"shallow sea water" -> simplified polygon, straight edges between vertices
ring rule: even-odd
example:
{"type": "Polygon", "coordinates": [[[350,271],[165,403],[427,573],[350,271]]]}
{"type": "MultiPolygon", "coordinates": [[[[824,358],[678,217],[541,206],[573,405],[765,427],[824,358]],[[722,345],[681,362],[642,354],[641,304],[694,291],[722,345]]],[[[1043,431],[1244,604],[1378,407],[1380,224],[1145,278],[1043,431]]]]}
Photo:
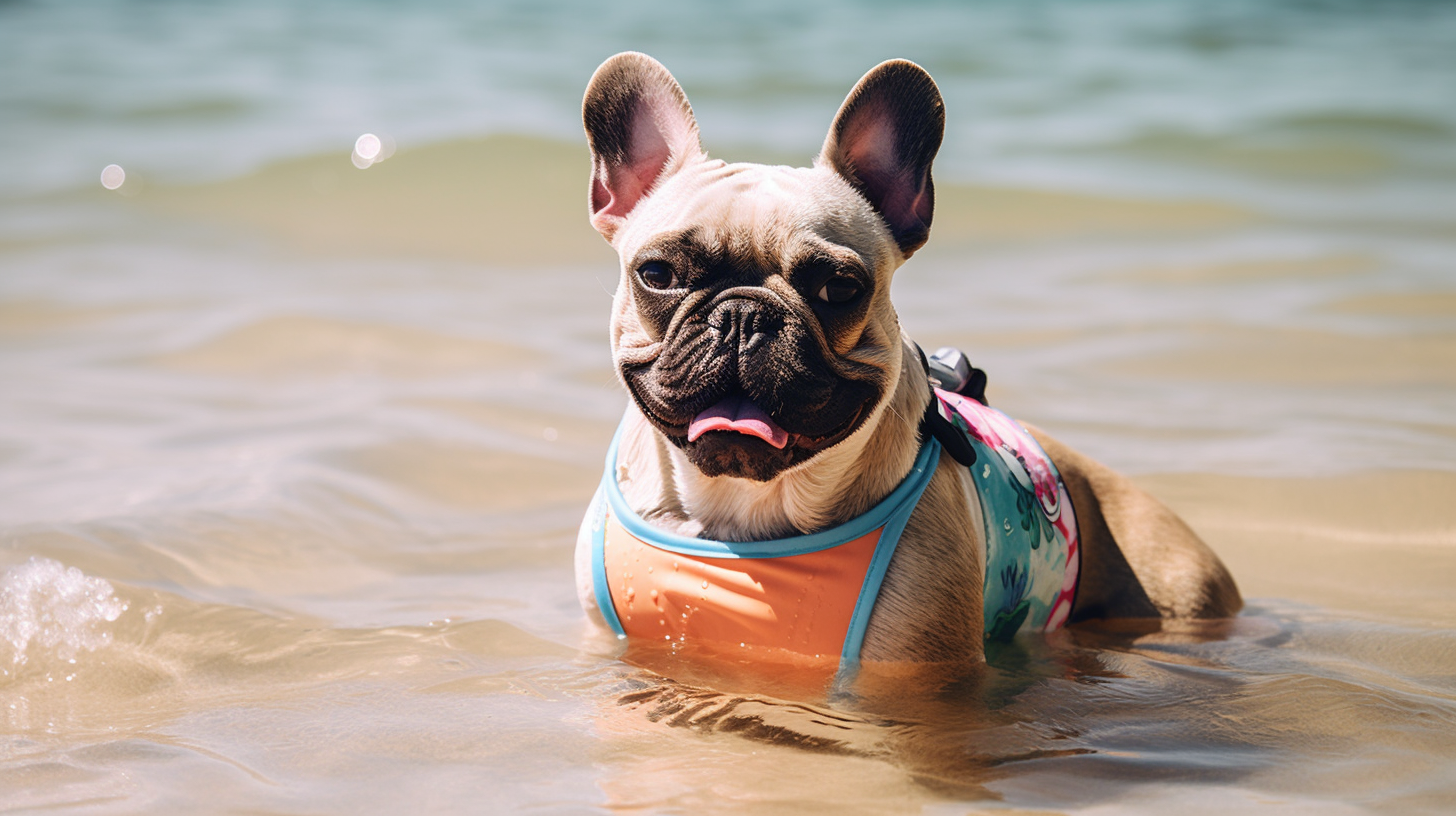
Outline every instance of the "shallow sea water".
{"type": "Polygon", "coordinates": [[[1411,3],[1379,15],[1354,5],[1162,3],[913,5],[893,16],[859,5],[748,8],[725,19],[630,4],[608,17],[571,4],[405,9],[320,3],[307,12],[265,3],[0,5],[0,170],[0,798],[0,810],[121,813],[296,812],[824,813],[1115,812],[1442,813],[1456,806],[1456,371],[1456,67],[1440,57],[1456,38],[1456,19],[1443,5],[1411,3]],[[937,75],[951,108],[935,233],[894,283],[901,320],[924,345],[958,344],[990,372],[992,401],[1133,476],[1180,512],[1227,560],[1250,603],[1237,620],[1196,624],[1107,623],[1013,644],[976,675],[868,676],[852,687],[743,662],[619,645],[585,630],[571,578],[572,544],[625,396],[613,381],[604,333],[616,262],[583,217],[586,159],[572,116],[592,67],[623,46],[652,51],[678,73],[699,111],[709,148],[728,158],[810,156],[843,93],[874,60],[910,55],[937,75]],[[348,155],[361,132],[389,132],[398,153],[361,172],[348,155]],[[129,168],[118,191],[95,183],[110,162],[129,168]]]}

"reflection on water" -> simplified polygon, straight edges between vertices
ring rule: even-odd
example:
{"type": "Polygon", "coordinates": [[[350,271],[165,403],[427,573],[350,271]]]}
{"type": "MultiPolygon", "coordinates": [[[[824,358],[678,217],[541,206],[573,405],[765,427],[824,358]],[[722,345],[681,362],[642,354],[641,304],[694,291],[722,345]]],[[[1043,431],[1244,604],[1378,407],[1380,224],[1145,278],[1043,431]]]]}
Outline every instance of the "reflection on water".
{"type": "MultiPolygon", "coordinates": [[[[1436,811],[1453,794],[1444,764],[1456,749],[1456,635],[1393,624],[1362,624],[1290,604],[1257,607],[1236,621],[1194,625],[1135,624],[1082,627],[1005,647],[983,668],[878,675],[868,667],[855,684],[810,688],[807,676],[763,676],[762,667],[710,663],[681,653],[637,651],[624,663],[540,638],[496,617],[353,630],[189,600],[161,591],[123,588],[117,596],[129,609],[105,629],[108,642],[75,654],[31,644],[7,682],[6,804],[25,807],[114,796],[177,805],[202,781],[232,801],[279,808],[294,795],[333,797],[336,809],[408,807],[420,800],[461,803],[476,795],[518,805],[574,802],[610,810],[736,812],[815,805],[850,813],[1003,800],[1028,809],[1078,809],[1107,804],[1216,810],[1238,800],[1339,810],[1341,801],[1362,801],[1380,812],[1436,811]]],[[[36,580],[31,566],[6,573],[4,592],[36,580]]]]}
{"type": "Polygon", "coordinates": [[[0,809],[116,812],[419,812],[964,813],[977,808],[1098,812],[1446,812],[1456,806],[1456,531],[1450,503],[1456,461],[1455,68],[1450,4],[1107,2],[697,6],[526,4],[257,3],[0,5],[0,515],[0,809]],[[992,400],[1138,479],[1185,516],[1226,559],[1252,604],[1237,621],[1194,626],[1090,625],[1002,649],[981,669],[865,670],[852,685],[818,674],[633,647],[584,632],[572,580],[572,542],[625,398],[612,378],[604,336],[616,262],[584,219],[586,158],[575,113],[585,79],[603,56],[629,46],[661,56],[689,86],[710,148],[801,161],[814,151],[849,83],[880,57],[915,57],[940,79],[950,108],[934,236],[894,283],[898,314],[925,345],[957,344],[990,373],[992,400]]]}
{"type": "MultiPolygon", "coordinates": [[[[607,716],[623,730],[649,730],[648,723],[821,755],[869,758],[888,764],[915,781],[924,796],[974,800],[1012,797],[1020,807],[1063,809],[1147,798],[1149,784],[1163,788],[1160,805],[1181,807],[1216,788],[1255,788],[1278,801],[1339,809],[1338,801],[1362,799],[1374,778],[1389,783],[1377,808],[1422,809],[1449,803],[1452,790],[1439,778],[1444,758],[1456,747],[1456,637],[1447,631],[1356,625],[1288,605],[1253,609],[1237,621],[1194,624],[1139,623],[1078,627],[1043,641],[1026,641],[1004,648],[984,671],[926,671],[916,675],[866,676],[814,704],[801,692],[788,698],[716,690],[746,682],[761,688],[748,667],[727,667],[716,677],[697,662],[664,656],[646,661],[658,672],[686,672],[694,685],[648,675],[615,701],[626,712],[607,716]],[[1409,654],[1415,662],[1392,668],[1387,654],[1409,654]],[[1298,783],[1280,769],[1302,765],[1298,783]],[[1412,754],[1432,759],[1407,764],[1412,754]]],[[[726,785],[734,772],[726,768],[703,782],[726,785]]],[[[634,806],[670,807],[671,801],[638,799],[634,806]]],[[[1215,794],[1209,812],[1225,805],[1228,796],[1215,794]]]]}

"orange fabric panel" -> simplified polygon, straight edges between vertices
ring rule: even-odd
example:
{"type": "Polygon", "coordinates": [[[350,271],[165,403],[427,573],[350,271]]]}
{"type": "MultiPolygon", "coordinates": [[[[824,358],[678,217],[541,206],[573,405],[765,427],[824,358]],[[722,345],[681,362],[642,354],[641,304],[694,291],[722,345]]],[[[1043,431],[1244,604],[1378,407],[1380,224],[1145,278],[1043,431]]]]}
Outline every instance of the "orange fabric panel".
{"type": "Polygon", "coordinates": [[[879,529],[845,544],[812,553],[783,557],[754,559],[714,558],[678,554],[651,546],[633,537],[608,513],[603,550],[609,592],[627,637],[664,641],[698,641],[783,649],[805,655],[838,656],[842,651],[852,615],[881,533],[879,529]]]}

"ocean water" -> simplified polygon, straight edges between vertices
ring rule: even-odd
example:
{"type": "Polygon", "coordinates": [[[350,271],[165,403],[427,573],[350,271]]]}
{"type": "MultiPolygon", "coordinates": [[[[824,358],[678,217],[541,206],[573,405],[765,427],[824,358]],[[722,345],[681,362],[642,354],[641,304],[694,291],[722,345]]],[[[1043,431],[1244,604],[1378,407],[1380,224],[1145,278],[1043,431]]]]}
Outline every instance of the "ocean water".
{"type": "Polygon", "coordinates": [[[0,105],[8,121],[0,145],[7,194],[62,189],[93,183],[100,167],[113,163],[167,181],[228,177],[282,158],[338,150],[363,132],[385,132],[407,145],[492,133],[522,133],[577,141],[582,78],[616,50],[645,50],[664,61],[691,90],[709,147],[753,148],[802,162],[813,155],[849,80],[884,58],[912,58],[936,75],[948,102],[948,135],[938,166],[943,177],[1049,187],[1228,197],[1307,212],[1436,218],[1451,206],[1456,128],[1456,12],[1443,2],[1309,2],[1110,0],[1095,2],[908,2],[888,11],[873,3],[746,1],[729,10],[703,4],[623,2],[601,7],[564,0],[510,3],[441,2],[408,9],[384,2],[83,2],[8,2],[0,35],[0,105]]]}
{"type": "Polygon", "coordinates": [[[1456,5],[1438,2],[1005,2],[653,4],[10,1],[0,17],[0,810],[82,812],[964,813],[977,811],[1443,813],[1456,802],[1456,307],[1456,5]],[[675,73],[693,100],[708,151],[726,158],[807,163],[853,81],[883,58],[910,57],[935,75],[948,104],[932,242],[896,276],[895,299],[904,326],[925,345],[957,344],[990,373],[992,402],[1134,477],[1181,513],[1229,563],[1250,605],[1237,620],[1195,625],[1106,624],[1018,644],[974,676],[922,675],[834,694],[818,680],[621,646],[585,630],[570,572],[575,532],[626,397],[612,378],[605,328],[617,261],[585,221],[586,156],[577,116],[585,83],[600,60],[624,48],[653,53],[675,73]],[[350,154],[362,134],[380,136],[384,159],[360,170],[350,154]]]}

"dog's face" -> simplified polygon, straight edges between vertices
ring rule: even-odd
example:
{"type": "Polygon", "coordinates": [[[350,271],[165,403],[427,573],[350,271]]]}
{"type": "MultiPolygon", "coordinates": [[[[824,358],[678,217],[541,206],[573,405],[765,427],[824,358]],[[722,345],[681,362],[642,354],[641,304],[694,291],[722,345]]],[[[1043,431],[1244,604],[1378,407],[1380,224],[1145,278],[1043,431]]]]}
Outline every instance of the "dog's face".
{"type": "Polygon", "coordinates": [[[840,109],[815,168],[770,167],[708,160],[699,146],[695,121],[682,90],[663,66],[641,54],[620,54],[602,65],[587,90],[583,115],[593,155],[591,221],[618,251],[623,265],[612,324],[613,354],[622,380],[644,416],[704,474],[766,481],[848,438],[879,414],[897,384],[901,350],[897,320],[887,297],[892,273],[928,235],[933,201],[930,167],[944,128],[940,96],[929,76],[909,62],[886,62],[865,76],[840,109]]]}

